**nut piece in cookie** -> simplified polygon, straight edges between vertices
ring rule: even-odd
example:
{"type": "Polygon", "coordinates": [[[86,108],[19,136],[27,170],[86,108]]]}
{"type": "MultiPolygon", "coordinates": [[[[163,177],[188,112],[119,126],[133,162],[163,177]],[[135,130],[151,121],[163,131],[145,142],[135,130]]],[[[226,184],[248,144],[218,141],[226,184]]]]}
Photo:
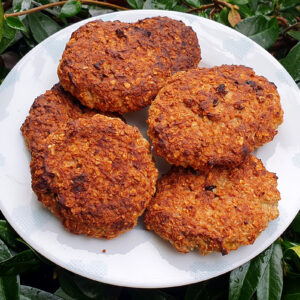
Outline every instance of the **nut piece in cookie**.
{"type": "Polygon", "coordinates": [[[253,70],[244,66],[224,65],[219,67],[194,69],[177,73],[171,77],[160,91],[150,107],[148,120],[149,128],[148,132],[154,147],[156,154],[162,156],[171,164],[185,167],[190,166],[196,169],[204,169],[209,166],[220,165],[231,167],[239,165],[251,151],[264,144],[271,141],[276,134],[278,126],[282,123],[283,113],[280,103],[280,97],[274,84],[270,82],[264,77],[256,75],[253,70]]]}
{"type": "Polygon", "coordinates": [[[207,171],[195,171],[191,169],[175,168],[158,180],[156,196],[151,201],[146,211],[145,217],[146,229],[152,230],[164,239],[168,240],[179,252],[187,252],[198,249],[201,254],[205,255],[213,251],[221,252],[223,255],[244,245],[252,244],[260,233],[267,227],[269,222],[277,218],[279,214],[277,207],[280,195],[277,189],[277,178],[275,174],[267,171],[260,160],[250,154],[240,166],[232,169],[227,169],[223,167],[214,167],[207,171]]]}
{"type": "MultiPolygon", "coordinates": [[[[40,199],[51,211],[61,219],[65,227],[73,233],[102,238],[113,238],[135,226],[138,218],[144,211],[155,191],[155,185],[158,174],[151,156],[150,145],[142,136],[137,128],[127,125],[119,119],[97,114],[90,118],[82,118],[68,122],[65,126],[50,134],[46,139],[46,148],[44,158],[44,173],[38,177],[41,181],[37,180],[33,182],[33,188],[40,199]]],[[[32,165],[36,162],[34,156],[32,165]]]]}
{"type": "Polygon", "coordinates": [[[103,111],[107,111],[123,113],[140,110],[150,104],[165,81],[174,72],[197,67],[200,60],[200,50],[197,37],[191,27],[186,26],[183,22],[164,17],[156,17],[139,21],[135,23],[107,22],[99,20],[88,23],[81,27],[73,33],[70,40],[67,44],[58,68],[58,73],[62,86],[79,100],[85,106],[103,111]]]}

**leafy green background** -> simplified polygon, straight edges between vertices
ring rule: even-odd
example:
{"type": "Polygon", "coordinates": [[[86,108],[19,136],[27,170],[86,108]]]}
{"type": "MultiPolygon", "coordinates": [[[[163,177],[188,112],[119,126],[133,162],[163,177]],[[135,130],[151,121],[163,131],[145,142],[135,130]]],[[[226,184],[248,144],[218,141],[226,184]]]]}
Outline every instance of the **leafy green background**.
{"type": "MultiPolygon", "coordinates": [[[[95,282],[71,273],[52,263],[36,252],[17,235],[1,214],[0,217],[0,299],[9,300],[21,299],[26,300],[76,299],[80,300],[93,299],[173,300],[177,299],[190,300],[220,299],[241,300],[253,299],[264,300],[300,300],[300,213],[297,217],[283,235],[273,244],[261,254],[233,271],[213,279],[189,286],[149,290],[118,287],[95,282]]],[[[211,19],[231,27],[247,36],[269,51],[286,68],[300,88],[300,4],[299,0],[175,0],[113,0],[107,3],[84,0],[71,0],[64,4],[50,0],[0,0],[0,84],[13,66],[30,50],[47,37],[70,24],[89,17],[111,12],[116,9],[161,9],[185,12],[211,19]],[[33,12],[36,7],[41,10],[33,12]]]]}

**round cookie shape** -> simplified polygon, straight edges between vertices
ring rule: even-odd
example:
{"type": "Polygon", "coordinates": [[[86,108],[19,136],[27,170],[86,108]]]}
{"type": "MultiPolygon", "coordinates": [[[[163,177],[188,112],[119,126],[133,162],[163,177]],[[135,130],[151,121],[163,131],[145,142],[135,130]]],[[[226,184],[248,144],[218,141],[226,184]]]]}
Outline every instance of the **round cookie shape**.
{"type": "Polygon", "coordinates": [[[177,73],[171,77],[160,91],[150,107],[148,120],[149,128],[148,132],[154,147],[156,154],[162,156],[171,164],[185,167],[190,166],[196,169],[204,169],[210,166],[219,165],[234,167],[240,164],[251,151],[264,144],[271,141],[276,134],[278,126],[282,123],[283,113],[280,103],[280,98],[275,85],[263,77],[255,74],[253,70],[244,66],[228,65],[218,67],[194,69],[177,73]]]}
{"type": "Polygon", "coordinates": [[[60,125],[65,123],[70,119],[75,119],[81,117],[83,114],[83,109],[79,101],[78,101],[70,94],[64,91],[60,84],[56,84],[49,90],[35,99],[30,109],[29,114],[26,119],[21,128],[21,131],[25,139],[27,147],[30,151],[39,151],[43,146],[43,140],[52,132],[58,129],[60,125]]]}
{"type": "Polygon", "coordinates": [[[144,221],[148,230],[152,230],[161,237],[167,240],[175,247],[177,251],[186,253],[195,249],[204,255],[214,251],[220,252],[224,255],[244,245],[252,244],[260,233],[267,227],[269,222],[277,218],[279,214],[277,206],[280,199],[280,194],[277,189],[277,178],[275,174],[267,171],[260,160],[250,154],[239,167],[228,169],[224,167],[215,167],[205,171],[195,171],[191,169],[175,168],[158,180],[156,196],[152,200],[147,208],[144,221]]]}
{"type": "Polygon", "coordinates": [[[150,104],[165,81],[174,72],[196,67],[200,60],[200,50],[197,37],[193,30],[182,22],[165,17],[156,17],[139,21],[135,23],[107,22],[99,20],[88,23],[81,27],[73,33],[70,40],[67,44],[58,68],[58,76],[63,87],[77,98],[83,105],[103,111],[117,112],[122,113],[140,110],[150,104]]]}
{"type": "MultiPolygon", "coordinates": [[[[65,227],[71,232],[101,238],[113,238],[126,231],[130,230],[136,225],[138,217],[143,213],[148,203],[155,192],[155,185],[158,174],[151,156],[149,143],[143,137],[137,128],[127,125],[119,119],[97,114],[90,118],[82,118],[71,121],[66,125],[48,136],[46,140],[47,149],[44,158],[44,173],[39,176],[47,186],[43,186],[42,194],[40,198],[47,207],[62,220],[65,227]]],[[[37,187],[37,191],[39,196],[38,182],[34,182],[33,188],[37,187]]]]}

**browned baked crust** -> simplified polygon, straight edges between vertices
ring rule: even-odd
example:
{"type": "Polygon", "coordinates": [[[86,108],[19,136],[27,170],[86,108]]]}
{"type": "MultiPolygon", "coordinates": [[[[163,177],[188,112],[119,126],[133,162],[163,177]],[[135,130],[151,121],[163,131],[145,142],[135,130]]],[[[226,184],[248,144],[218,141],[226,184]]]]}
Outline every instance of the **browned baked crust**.
{"type": "Polygon", "coordinates": [[[60,84],[55,84],[52,89],[47,91],[43,94],[35,99],[30,109],[29,114],[26,119],[21,128],[27,147],[31,151],[40,151],[43,147],[43,141],[47,136],[69,120],[79,118],[83,113],[80,103],[71,95],[67,92],[64,91],[60,84]]]}
{"type": "Polygon", "coordinates": [[[96,237],[113,238],[126,231],[131,229],[136,225],[138,217],[142,214],[155,191],[155,184],[158,173],[153,163],[149,144],[142,136],[137,128],[127,125],[119,119],[96,114],[91,118],[82,118],[72,121],[51,134],[45,140],[45,151],[42,169],[40,165],[40,160],[32,156],[32,170],[37,165],[37,169],[43,172],[37,175],[35,171],[33,178],[33,188],[45,205],[62,220],[65,227],[72,232],[96,237]]]}
{"type": "Polygon", "coordinates": [[[112,111],[121,113],[140,110],[150,104],[165,81],[173,72],[196,67],[200,60],[200,50],[197,37],[194,31],[182,22],[163,17],[156,17],[139,21],[135,23],[105,22],[99,20],[88,23],[81,27],[73,33],[70,40],[67,44],[58,68],[58,75],[63,87],[81,101],[83,105],[103,111],[112,111]]]}
{"type": "Polygon", "coordinates": [[[242,66],[233,66],[224,65],[219,67],[195,69],[184,72],[179,72],[171,77],[160,91],[150,107],[148,120],[149,128],[148,132],[157,155],[164,157],[169,163],[185,167],[190,166],[196,169],[201,169],[214,165],[223,165],[231,167],[238,166],[253,149],[272,140],[276,134],[278,126],[282,123],[283,113],[280,103],[280,98],[275,85],[262,76],[255,75],[252,69],[242,66]]]}
{"type": "Polygon", "coordinates": [[[175,168],[158,180],[156,196],[150,203],[146,211],[145,218],[146,228],[153,231],[163,238],[169,241],[179,252],[187,252],[198,249],[201,254],[207,254],[213,251],[220,251],[223,255],[243,245],[252,244],[260,233],[267,227],[269,222],[278,217],[278,211],[277,207],[280,195],[277,189],[276,175],[267,171],[260,160],[250,154],[242,165],[233,169],[227,169],[223,167],[215,167],[205,172],[201,171],[192,171],[191,169],[175,168]]]}

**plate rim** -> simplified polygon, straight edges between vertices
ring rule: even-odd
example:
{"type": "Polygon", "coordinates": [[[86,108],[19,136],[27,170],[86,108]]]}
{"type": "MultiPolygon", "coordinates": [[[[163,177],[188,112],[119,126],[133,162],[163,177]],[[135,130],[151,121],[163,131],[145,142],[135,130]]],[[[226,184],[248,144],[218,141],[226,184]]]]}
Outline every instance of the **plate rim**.
{"type": "MultiPolygon", "coordinates": [[[[187,15],[193,18],[200,18],[203,22],[207,22],[207,24],[214,24],[214,28],[220,26],[230,32],[232,32],[241,38],[247,40],[255,45],[255,46],[260,48],[259,51],[263,51],[264,54],[268,55],[272,63],[280,67],[281,71],[285,72],[285,76],[290,80],[289,84],[292,82],[295,88],[298,88],[295,82],[290,75],[280,63],[270,54],[263,48],[247,37],[231,28],[228,27],[215,21],[209,20],[205,18],[181,12],[161,10],[142,10],[137,10],[119,11],[92,17],[73,24],[63,29],[52,35],[40,43],[25,55],[10,72],[7,77],[0,86],[0,95],[2,89],[4,89],[6,83],[23,64],[27,61],[28,57],[33,55],[48,43],[66,32],[73,32],[75,27],[76,28],[88,22],[109,17],[110,19],[116,17],[119,15],[138,15],[139,12],[143,12],[143,14],[149,13],[151,18],[155,15],[164,15],[172,18],[173,15],[181,16],[187,15]]],[[[122,281],[122,282],[117,281],[110,278],[102,278],[98,279],[93,276],[83,275],[76,268],[72,269],[69,265],[67,266],[56,256],[52,256],[51,252],[39,247],[40,246],[33,241],[19,233],[20,229],[19,227],[16,229],[11,225],[20,236],[34,248],[38,252],[54,263],[74,273],[87,278],[108,284],[119,286],[138,288],[164,288],[187,285],[202,281],[202,280],[197,279],[185,281],[179,281],[175,283],[170,282],[168,283],[164,282],[162,285],[154,284],[136,284],[130,281],[126,282],[122,281]]],[[[240,262],[229,269],[219,271],[203,280],[208,280],[226,273],[252,259],[272,244],[277,238],[278,238],[276,234],[276,237],[271,239],[272,241],[265,249],[257,251],[255,248],[251,255],[239,261],[240,262]]],[[[10,215],[5,209],[5,205],[0,200],[0,209],[7,220],[10,224],[14,224],[14,223],[10,215]]],[[[280,230],[280,236],[292,222],[298,212],[296,211],[293,218],[285,228],[280,230]]],[[[142,16],[138,19],[146,18],[142,16]]],[[[298,211],[300,207],[300,202],[298,206],[298,211]]]]}

